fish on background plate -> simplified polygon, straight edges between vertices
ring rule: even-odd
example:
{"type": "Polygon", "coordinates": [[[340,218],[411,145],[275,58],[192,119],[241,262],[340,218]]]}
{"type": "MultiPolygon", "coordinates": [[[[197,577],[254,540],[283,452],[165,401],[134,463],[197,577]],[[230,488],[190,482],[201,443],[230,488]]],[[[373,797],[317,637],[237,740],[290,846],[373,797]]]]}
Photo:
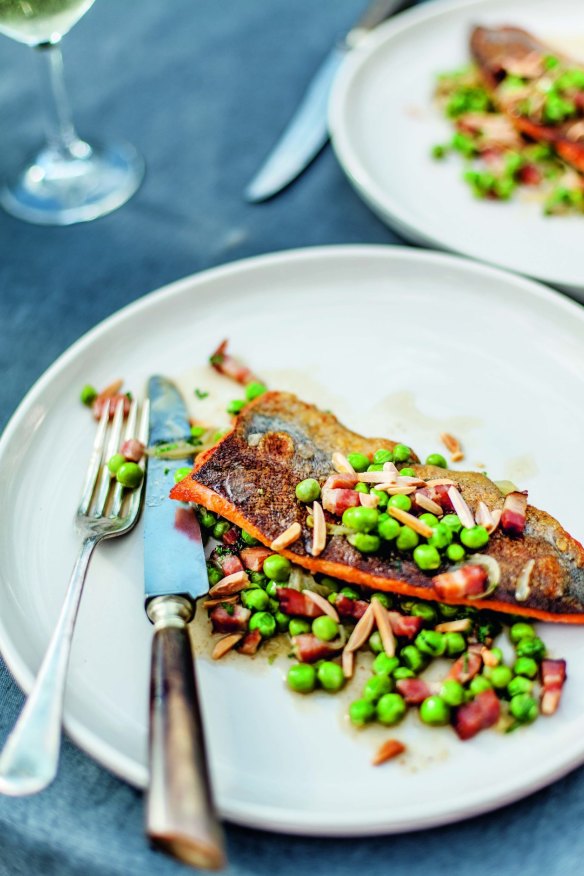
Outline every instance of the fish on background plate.
{"type": "Polygon", "coordinates": [[[349,464],[333,467],[334,455],[362,454],[369,457],[380,448],[395,449],[396,442],[375,438],[365,438],[345,428],[331,413],[323,412],[288,393],[268,392],[246,406],[238,417],[232,430],[214,447],[200,455],[191,474],[175,485],[170,496],[175,499],[199,504],[243,529],[268,547],[293,526],[296,539],[278,550],[291,561],[313,573],[321,573],[358,585],[432,601],[471,605],[504,613],[575,624],[584,623],[584,549],[552,516],[527,504],[527,495],[512,488],[506,494],[484,474],[419,464],[413,451],[407,461],[408,473],[404,477],[392,462],[381,471],[356,473],[349,464]],[[423,513],[432,507],[440,515],[457,513],[466,528],[478,527],[483,543],[478,553],[455,565],[442,555],[439,566],[424,571],[409,554],[395,550],[391,541],[378,540],[377,549],[362,551],[351,542],[350,529],[344,528],[347,510],[363,505],[362,494],[354,487],[363,480],[391,495],[409,495],[410,512],[389,509],[399,522],[424,535],[423,513]],[[310,478],[319,481],[327,531],[324,544],[316,551],[314,507],[298,500],[295,490],[298,483],[310,478]]]}

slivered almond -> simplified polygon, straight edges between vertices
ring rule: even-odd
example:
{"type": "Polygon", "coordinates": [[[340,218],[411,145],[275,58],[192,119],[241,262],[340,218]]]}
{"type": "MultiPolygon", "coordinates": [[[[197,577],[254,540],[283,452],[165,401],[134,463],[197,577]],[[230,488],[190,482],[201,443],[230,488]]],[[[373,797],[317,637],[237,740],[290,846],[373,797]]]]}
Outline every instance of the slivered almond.
{"type": "Polygon", "coordinates": [[[397,484],[400,486],[426,486],[426,482],[422,479],[418,477],[402,476],[397,477],[397,484]]]}
{"type": "Polygon", "coordinates": [[[448,489],[448,495],[451,501],[455,511],[459,518],[464,528],[472,528],[475,524],[474,517],[468,505],[459,491],[454,485],[448,489]]]}
{"type": "Polygon", "coordinates": [[[371,494],[364,493],[360,493],[359,496],[360,504],[365,507],[374,508],[378,507],[379,501],[379,497],[375,495],[371,494]]]}
{"type": "Polygon", "coordinates": [[[357,623],[352,632],[347,643],[345,650],[350,652],[358,650],[368,639],[371,634],[375,621],[375,619],[372,602],[357,623]]]}
{"type": "Polygon", "coordinates": [[[399,471],[393,462],[387,462],[383,464],[383,470],[389,475],[388,480],[396,479],[399,475],[399,471]]]}
{"type": "Polygon", "coordinates": [[[375,766],[380,765],[398,756],[406,751],[406,746],[398,740],[394,739],[389,739],[380,746],[374,755],[371,762],[375,766]]]}
{"type": "Polygon", "coordinates": [[[460,451],[455,452],[451,454],[451,458],[450,456],[452,462],[458,462],[463,460],[464,458],[464,454],[461,449],[460,451]]]}
{"type": "Polygon", "coordinates": [[[424,509],[424,510],[437,516],[443,516],[443,510],[440,505],[420,491],[416,491],[415,496],[415,501],[418,506],[424,509]]]}
{"type": "Polygon", "coordinates": [[[238,594],[234,594],[234,595],[221,598],[208,599],[203,602],[203,608],[211,608],[224,603],[228,603],[229,604],[237,602],[239,598],[238,594]]]}
{"type": "Polygon", "coordinates": [[[535,563],[535,559],[529,559],[522,568],[516,580],[515,599],[520,602],[527,600],[530,594],[530,579],[535,563]]]}
{"type": "Polygon", "coordinates": [[[323,509],[319,502],[315,501],[313,504],[313,519],[314,525],[313,534],[312,555],[317,556],[322,553],[326,545],[326,522],[323,509]]]}
{"type": "Polygon", "coordinates": [[[416,487],[400,486],[393,482],[376,485],[375,489],[381,490],[386,492],[391,495],[408,495],[416,491],[416,487]]]}
{"type": "Polygon", "coordinates": [[[349,651],[345,648],[341,656],[341,664],[344,676],[347,678],[352,678],[354,672],[355,660],[355,652],[349,651]]]}
{"type": "Polygon", "coordinates": [[[303,589],[303,594],[312,601],[327,615],[338,623],[339,621],[339,616],[333,605],[325,598],[321,595],[314,592],[308,589],[303,589]]]}
{"type": "Polygon", "coordinates": [[[460,443],[456,437],[448,433],[442,433],[440,437],[444,445],[451,455],[451,460],[455,462],[461,461],[464,457],[460,443]]]}
{"type": "Polygon", "coordinates": [[[435,478],[426,481],[426,486],[432,487],[435,486],[456,486],[456,483],[452,479],[446,478],[435,478]]]}
{"type": "Polygon", "coordinates": [[[475,514],[475,520],[477,524],[485,527],[489,532],[489,527],[493,527],[494,521],[491,512],[484,501],[481,500],[478,504],[475,514]]]}
{"type": "Polygon", "coordinates": [[[492,526],[486,527],[489,534],[492,534],[499,526],[502,514],[502,509],[496,509],[491,512],[491,516],[493,521],[492,526]]]}
{"type": "Polygon", "coordinates": [[[230,634],[220,639],[213,648],[212,655],[212,659],[217,660],[223,657],[227,653],[234,648],[243,637],[244,634],[241,632],[230,634]]]}
{"type": "Polygon", "coordinates": [[[481,654],[485,666],[489,667],[493,667],[499,665],[499,659],[497,655],[493,653],[493,650],[485,649],[481,654]]]}
{"type": "Polygon", "coordinates": [[[246,571],[238,571],[227,576],[222,579],[208,591],[210,596],[224,596],[239,592],[247,587],[249,580],[246,571]]]}
{"type": "Polygon", "coordinates": [[[332,454],[332,461],[333,467],[337,473],[355,474],[355,470],[348,460],[345,455],[337,451],[332,454]]]}
{"type": "Polygon", "coordinates": [[[272,550],[277,551],[288,546],[298,540],[302,531],[301,524],[297,522],[294,522],[272,542],[270,546],[272,550]]]}
{"type": "Polygon", "coordinates": [[[358,474],[358,481],[363,483],[374,484],[386,482],[388,479],[388,472],[383,470],[379,471],[371,471],[363,472],[358,474]]]}
{"type": "Polygon", "coordinates": [[[450,632],[467,632],[472,626],[472,622],[470,618],[465,618],[441,623],[434,627],[436,631],[445,633],[450,632]]]}
{"type": "Polygon", "coordinates": [[[425,523],[413,515],[399,508],[393,507],[388,507],[387,512],[393,517],[403,524],[408,526],[424,537],[429,538],[433,535],[433,529],[425,523]]]}
{"type": "Polygon", "coordinates": [[[372,608],[376,625],[379,632],[383,647],[387,655],[391,657],[395,655],[396,641],[392,630],[387,611],[378,599],[373,599],[370,604],[372,608]]]}
{"type": "Polygon", "coordinates": [[[119,379],[114,381],[99,393],[99,397],[111,397],[118,394],[123,385],[123,380],[119,379]]]}

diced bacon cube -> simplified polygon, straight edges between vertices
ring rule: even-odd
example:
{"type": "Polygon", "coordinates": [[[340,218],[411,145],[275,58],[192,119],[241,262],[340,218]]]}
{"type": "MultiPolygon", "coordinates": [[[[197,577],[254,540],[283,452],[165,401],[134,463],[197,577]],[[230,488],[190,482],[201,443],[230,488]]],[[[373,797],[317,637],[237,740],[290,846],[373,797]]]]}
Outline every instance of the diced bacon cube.
{"type": "Polygon", "coordinates": [[[276,597],[279,602],[281,611],[287,614],[300,616],[310,618],[314,618],[324,614],[323,610],[311,599],[301,592],[292,588],[280,587],[277,591],[276,597]]]}
{"type": "Polygon", "coordinates": [[[92,410],[95,419],[99,420],[106,406],[109,406],[108,415],[109,419],[113,418],[117,406],[120,401],[123,401],[123,412],[125,417],[129,413],[130,407],[130,400],[127,395],[119,393],[111,396],[98,396],[93,403],[92,410]]]}
{"type": "Polygon", "coordinates": [[[250,631],[245,635],[237,649],[239,653],[251,656],[256,653],[261,642],[261,632],[257,629],[250,631]]]}
{"type": "Polygon", "coordinates": [[[124,441],[120,449],[120,452],[128,461],[139,462],[144,454],[145,450],[145,445],[137,439],[133,438],[124,441]]]}
{"type": "Polygon", "coordinates": [[[501,517],[500,524],[507,534],[522,535],[524,531],[526,521],[527,499],[527,494],[521,492],[515,491],[506,496],[501,517]]]}
{"type": "Polygon", "coordinates": [[[312,663],[322,659],[326,659],[337,654],[341,649],[342,646],[322,641],[311,633],[302,633],[292,638],[293,647],[297,659],[301,662],[312,663]]]}
{"type": "Polygon", "coordinates": [[[363,600],[353,599],[341,594],[336,597],[334,606],[341,618],[351,618],[358,621],[365,613],[368,607],[369,603],[363,600]]]}
{"type": "Polygon", "coordinates": [[[456,680],[463,684],[469,681],[476,676],[481,669],[483,663],[481,654],[476,651],[468,651],[456,660],[449,670],[448,677],[456,680]]]}
{"type": "Polygon", "coordinates": [[[322,503],[325,510],[336,516],[341,517],[344,512],[347,508],[359,506],[361,494],[353,489],[344,489],[323,489],[322,494],[322,503]]]}
{"type": "Polygon", "coordinates": [[[429,686],[424,680],[417,678],[407,678],[397,680],[396,685],[396,689],[404,698],[407,704],[412,705],[418,705],[431,695],[432,692],[429,686]]]}
{"type": "Polygon", "coordinates": [[[267,548],[258,546],[245,548],[240,551],[239,555],[244,567],[250,571],[257,572],[261,572],[263,568],[263,564],[266,558],[272,554],[273,552],[267,548]]]}
{"type": "Polygon", "coordinates": [[[472,738],[479,732],[496,724],[500,716],[500,703],[493,689],[488,689],[478,694],[475,699],[457,708],[454,717],[454,729],[461,740],[466,740],[472,738]]]}
{"type": "Polygon", "coordinates": [[[237,604],[230,604],[226,606],[220,605],[213,608],[209,615],[211,620],[214,632],[227,633],[246,630],[251,613],[249,609],[237,604]]]}
{"type": "Polygon", "coordinates": [[[441,574],[432,578],[432,584],[439,598],[445,602],[479,595],[484,593],[488,575],[486,569],[480,565],[466,565],[454,571],[441,574]]]}
{"type": "Polygon", "coordinates": [[[226,577],[237,572],[243,571],[243,566],[239,557],[235,554],[229,554],[224,557],[222,565],[222,570],[225,578],[226,577]]]}
{"type": "Polygon", "coordinates": [[[541,677],[542,687],[541,708],[542,714],[550,715],[556,712],[560,702],[563,687],[566,680],[566,661],[562,659],[548,659],[543,660],[541,666],[541,677]]]}
{"type": "Polygon", "coordinates": [[[393,611],[389,611],[388,614],[393,633],[398,637],[413,639],[420,631],[423,625],[423,621],[421,617],[409,615],[403,615],[398,612],[393,611]]]}

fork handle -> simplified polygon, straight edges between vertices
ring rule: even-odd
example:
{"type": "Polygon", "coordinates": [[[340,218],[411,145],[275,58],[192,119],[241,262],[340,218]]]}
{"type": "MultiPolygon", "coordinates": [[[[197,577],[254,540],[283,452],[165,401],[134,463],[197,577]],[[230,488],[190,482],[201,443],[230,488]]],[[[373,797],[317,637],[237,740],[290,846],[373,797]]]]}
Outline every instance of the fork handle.
{"type": "Polygon", "coordinates": [[[154,599],[147,605],[147,613],[155,628],[152,647],[149,750],[150,778],[146,804],[146,825],[149,838],[157,845],[184,862],[197,867],[220,870],[225,864],[223,837],[213,803],[205,750],[205,745],[194,670],[194,660],[187,625],[194,613],[192,601],[182,596],[161,596],[154,599]]]}
{"type": "Polygon", "coordinates": [[[57,772],[60,749],[62,718],[65,684],[73,633],[90,557],[100,537],[91,534],[84,540],[70,579],[58,621],[34,684],[16,723],[7,740],[0,756],[0,792],[12,796],[24,796],[41,791],[51,783],[57,772]]]}

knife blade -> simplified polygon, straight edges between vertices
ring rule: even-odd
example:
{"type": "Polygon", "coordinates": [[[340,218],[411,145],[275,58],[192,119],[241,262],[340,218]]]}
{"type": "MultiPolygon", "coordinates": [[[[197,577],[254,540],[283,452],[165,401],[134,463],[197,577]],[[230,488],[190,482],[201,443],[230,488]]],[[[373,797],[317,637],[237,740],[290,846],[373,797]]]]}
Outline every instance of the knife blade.
{"type": "Polygon", "coordinates": [[[336,75],[347,54],[354,48],[359,45],[369,32],[391,16],[412,5],[415,0],[374,0],[342,41],[331,50],[314,75],[302,100],[284,131],[264,162],[245,190],[245,200],[256,203],[266,200],[281,191],[302,173],[317,156],[329,140],[327,114],[329,98],[336,75]]]}
{"type": "MultiPolygon", "coordinates": [[[[146,830],[151,841],[184,862],[200,867],[220,869],[225,861],[223,838],[213,803],[188,625],[194,614],[195,600],[209,590],[204,550],[198,521],[192,508],[175,503],[167,497],[174,482],[174,472],[190,459],[171,460],[154,455],[147,458],[144,510],[144,576],[146,612],[154,627],[151,668],[149,746],[150,778],[146,801],[146,830]]],[[[152,376],[147,387],[150,404],[150,445],[174,444],[189,437],[190,429],[184,401],[174,384],[162,376],[152,376]]]]}

